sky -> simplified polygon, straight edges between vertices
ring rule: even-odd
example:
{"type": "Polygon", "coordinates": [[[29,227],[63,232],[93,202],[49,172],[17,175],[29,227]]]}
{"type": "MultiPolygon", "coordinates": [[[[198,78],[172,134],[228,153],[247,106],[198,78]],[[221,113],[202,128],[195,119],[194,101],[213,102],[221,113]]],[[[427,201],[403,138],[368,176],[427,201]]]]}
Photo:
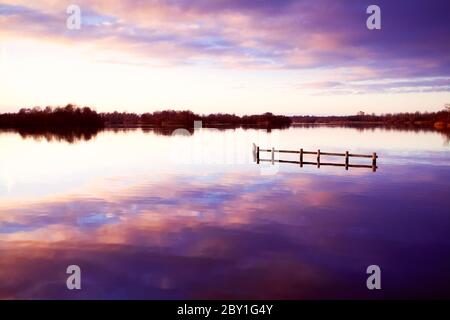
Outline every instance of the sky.
{"type": "Polygon", "coordinates": [[[57,0],[11,1],[0,0],[0,112],[13,112],[23,107],[64,105],[68,103],[92,107],[99,111],[150,112],[163,109],[190,110],[199,113],[230,113],[245,114],[269,112],[291,115],[335,115],[354,114],[359,111],[378,114],[396,112],[434,111],[443,109],[450,101],[450,0],[148,0],[77,0],[67,1],[57,0]],[[365,23],[370,16],[365,9],[374,3],[381,8],[381,30],[369,30],[365,23]],[[72,16],[66,10],[73,3],[81,9],[81,29],[68,29],[66,20],[72,16]]]}

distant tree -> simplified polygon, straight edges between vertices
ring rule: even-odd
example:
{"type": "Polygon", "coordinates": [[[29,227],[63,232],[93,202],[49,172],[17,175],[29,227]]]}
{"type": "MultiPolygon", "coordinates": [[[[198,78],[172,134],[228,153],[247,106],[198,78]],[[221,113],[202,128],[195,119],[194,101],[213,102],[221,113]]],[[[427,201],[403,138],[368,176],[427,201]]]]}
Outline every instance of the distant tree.
{"type": "Polygon", "coordinates": [[[303,123],[359,123],[376,122],[391,126],[421,126],[438,127],[447,130],[450,119],[450,104],[446,104],[443,110],[436,112],[420,112],[377,115],[373,114],[366,114],[361,110],[357,115],[345,116],[299,116],[289,117],[268,112],[263,114],[238,116],[234,114],[225,114],[221,113],[205,115],[199,115],[188,110],[180,111],[170,110],[156,111],[152,113],[137,114],[122,112],[103,113],[99,114],[94,110],[88,107],[81,108],[69,103],[64,107],[54,107],[47,106],[43,111],[40,107],[28,108],[21,108],[18,113],[10,113],[0,114],[0,128],[20,128],[29,130],[59,130],[79,128],[102,128],[106,126],[135,126],[142,125],[154,127],[171,127],[175,126],[187,128],[192,128],[195,120],[201,120],[204,125],[217,126],[252,126],[273,128],[278,127],[288,127],[293,121],[303,123]]]}
{"type": "Polygon", "coordinates": [[[87,107],[81,109],[73,105],[68,105],[63,108],[58,107],[56,108],[47,107],[43,110],[39,107],[35,107],[31,109],[22,108],[17,114],[0,114],[0,127],[7,128],[21,128],[48,129],[53,130],[71,128],[84,128],[88,127],[93,128],[101,128],[104,126],[104,122],[99,114],[87,107]]]}

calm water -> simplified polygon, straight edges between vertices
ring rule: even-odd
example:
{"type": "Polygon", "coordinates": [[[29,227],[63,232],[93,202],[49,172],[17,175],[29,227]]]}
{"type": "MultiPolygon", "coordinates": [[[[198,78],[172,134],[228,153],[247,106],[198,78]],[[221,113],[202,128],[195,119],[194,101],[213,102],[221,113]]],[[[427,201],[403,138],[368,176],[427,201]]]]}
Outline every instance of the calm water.
{"type": "MultiPolygon", "coordinates": [[[[433,132],[362,130],[347,128],[316,127],[281,130],[231,130],[197,129],[193,134],[172,136],[153,131],[104,131],[87,139],[78,140],[24,136],[10,132],[0,133],[0,298],[93,298],[148,298],[152,299],[207,298],[450,298],[450,149],[448,136],[433,132]],[[253,162],[252,143],[267,147],[345,152],[379,153],[378,171],[310,166],[257,164],[253,162]],[[74,263],[82,268],[82,291],[69,291],[66,287],[66,267],[74,263]],[[373,264],[380,265],[382,273],[382,291],[369,291],[366,287],[366,267],[373,264]]],[[[370,159],[361,159],[357,162],[370,164],[370,159]]],[[[342,158],[324,159],[343,162],[342,158]]],[[[283,159],[297,159],[284,154],[283,159]]]]}

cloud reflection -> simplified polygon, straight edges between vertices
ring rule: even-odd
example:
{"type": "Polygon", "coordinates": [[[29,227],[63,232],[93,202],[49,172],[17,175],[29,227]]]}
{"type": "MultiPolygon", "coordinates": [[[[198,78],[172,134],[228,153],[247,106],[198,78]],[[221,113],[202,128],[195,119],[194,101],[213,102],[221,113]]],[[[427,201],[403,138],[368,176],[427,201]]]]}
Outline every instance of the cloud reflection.
{"type": "Polygon", "coordinates": [[[450,260],[446,254],[450,246],[447,235],[450,225],[445,208],[449,207],[448,190],[449,172],[443,167],[393,167],[377,175],[317,175],[305,173],[283,173],[269,178],[247,173],[227,173],[210,183],[195,177],[174,176],[153,184],[143,181],[139,185],[107,193],[91,191],[92,197],[68,196],[20,205],[16,208],[5,202],[0,205],[0,298],[6,298],[246,298],[298,298],[449,297],[448,274],[438,270],[448,270],[450,260]],[[372,263],[381,264],[388,287],[378,296],[365,289],[365,268],[372,263]],[[78,294],[65,289],[65,269],[70,263],[82,266],[84,289],[78,294]],[[408,282],[409,277],[414,277],[414,282],[408,282]]]}

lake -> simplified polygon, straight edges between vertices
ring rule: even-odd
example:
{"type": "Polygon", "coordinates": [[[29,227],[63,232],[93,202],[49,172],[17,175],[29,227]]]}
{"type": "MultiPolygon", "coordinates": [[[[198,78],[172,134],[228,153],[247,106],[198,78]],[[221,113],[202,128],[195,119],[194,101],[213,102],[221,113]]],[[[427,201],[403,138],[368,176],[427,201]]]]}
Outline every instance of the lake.
{"type": "MultiPolygon", "coordinates": [[[[300,126],[282,130],[197,128],[193,130],[178,130],[177,134],[159,130],[107,130],[83,136],[32,135],[7,132],[0,132],[0,298],[47,299],[219,299],[426,298],[450,298],[450,136],[437,132],[319,126],[313,127],[300,126]],[[329,152],[378,153],[378,171],[361,168],[321,167],[279,163],[255,163],[252,155],[253,143],[263,148],[300,149],[329,152]],[[81,267],[82,290],[68,290],[66,269],[70,264],[81,267]],[[367,290],[367,269],[372,264],[381,268],[381,290],[367,290]]],[[[353,163],[370,164],[371,159],[352,159],[353,163]]],[[[298,155],[285,154],[282,159],[298,160],[298,155]]],[[[328,161],[345,161],[339,157],[323,157],[328,161]]],[[[315,161],[314,154],[304,157],[315,161]]]]}

